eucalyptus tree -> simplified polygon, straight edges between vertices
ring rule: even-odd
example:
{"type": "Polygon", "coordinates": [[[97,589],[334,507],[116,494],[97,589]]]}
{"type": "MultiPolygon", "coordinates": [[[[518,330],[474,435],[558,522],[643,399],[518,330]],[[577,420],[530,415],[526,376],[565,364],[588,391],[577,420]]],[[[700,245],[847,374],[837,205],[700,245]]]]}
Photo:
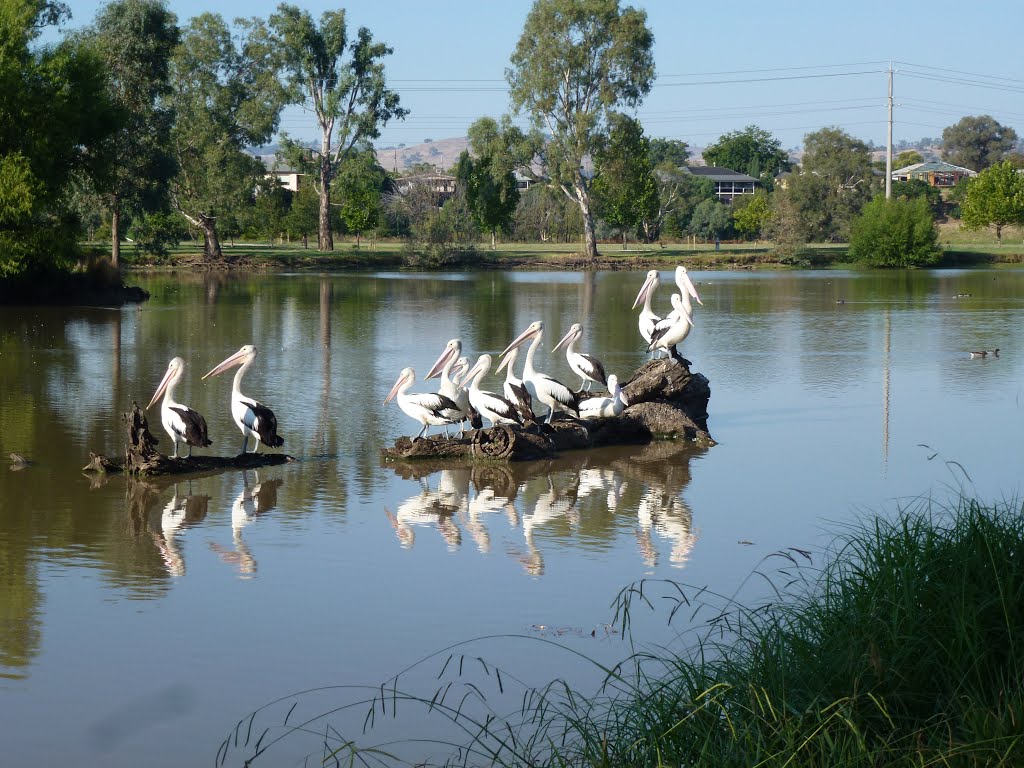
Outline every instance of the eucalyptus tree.
{"type": "Polygon", "coordinates": [[[1018,136],[1012,127],[1002,125],[990,115],[964,117],[955,124],[944,129],[942,136],[942,155],[948,162],[977,171],[981,171],[1001,161],[1014,150],[1018,136]]]}
{"type": "Polygon", "coordinates": [[[489,117],[483,117],[474,122],[468,130],[469,150],[460,156],[456,173],[465,188],[468,207],[480,228],[490,233],[492,251],[496,246],[497,231],[508,231],[511,227],[520,198],[515,172],[519,166],[527,167],[536,150],[534,143],[506,117],[499,122],[489,117]]]}
{"type": "Polygon", "coordinates": [[[169,150],[173,113],[162,98],[170,92],[169,71],[171,54],[178,42],[177,19],[162,0],[114,0],[100,10],[92,27],[82,34],[92,44],[105,65],[111,101],[115,105],[114,130],[91,152],[93,184],[111,218],[111,262],[119,267],[122,215],[158,210],[166,205],[169,184],[175,170],[173,153],[169,150]]]}
{"type": "Polygon", "coordinates": [[[309,13],[293,5],[281,4],[270,18],[274,47],[279,57],[290,100],[310,106],[316,116],[321,135],[319,148],[305,146],[285,136],[282,141],[288,161],[311,175],[320,197],[319,246],[322,251],[334,250],[330,217],[331,185],[340,165],[359,144],[380,137],[380,129],[393,119],[403,119],[409,111],[400,106],[399,95],[387,87],[383,59],[394,50],[374,39],[369,29],[360,27],[353,39],[349,39],[345,10],[323,12],[318,25],[309,13]]]}
{"type": "Polygon", "coordinates": [[[208,13],[195,17],[184,31],[172,58],[172,91],[167,101],[177,114],[171,140],[179,170],[171,186],[171,199],[176,210],[193,226],[204,232],[204,257],[221,258],[222,252],[217,226],[218,216],[228,216],[250,202],[260,179],[266,174],[262,163],[243,150],[267,142],[276,130],[285,94],[275,75],[273,51],[262,23],[255,20],[241,22],[235,30],[218,15],[208,13]]]}
{"type": "Polygon", "coordinates": [[[611,226],[620,229],[625,250],[628,231],[654,219],[659,212],[659,191],[651,160],[650,142],[643,134],[643,129],[638,121],[620,113],[610,115],[608,140],[594,154],[595,177],[593,187],[601,216],[611,226]]]}
{"type": "Polygon", "coordinates": [[[593,259],[597,254],[590,179],[583,162],[600,147],[608,135],[608,117],[613,111],[639,106],[654,80],[653,37],[644,11],[629,7],[620,7],[618,0],[535,0],[506,72],[513,110],[526,112],[538,128],[544,127],[551,136],[542,156],[552,183],[580,208],[583,217],[585,254],[593,259]]]}

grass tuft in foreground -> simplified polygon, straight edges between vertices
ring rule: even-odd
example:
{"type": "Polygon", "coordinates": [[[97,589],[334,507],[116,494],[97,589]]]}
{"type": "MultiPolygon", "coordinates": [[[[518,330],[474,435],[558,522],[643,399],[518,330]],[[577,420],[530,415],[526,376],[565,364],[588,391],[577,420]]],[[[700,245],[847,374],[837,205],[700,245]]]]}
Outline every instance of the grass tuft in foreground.
{"type": "MultiPolygon", "coordinates": [[[[471,657],[449,651],[433,698],[401,693],[397,676],[361,703],[369,705],[366,724],[418,703],[422,716],[440,716],[464,736],[403,745],[433,755],[445,743],[455,747],[448,762],[472,764],[582,766],[946,766],[1024,766],[1024,510],[1012,502],[988,506],[964,497],[951,509],[938,509],[924,501],[892,518],[871,519],[842,534],[824,567],[806,582],[807,567],[797,568],[797,587],[765,606],[752,610],[727,602],[686,653],[638,652],[608,673],[597,694],[584,694],[559,680],[540,689],[523,687],[519,706],[500,714],[495,699],[513,685],[513,675],[483,664],[494,693],[479,679],[467,682],[462,669],[471,657]]],[[[331,764],[389,763],[398,752],[395,740],[368,750],[338,736],[324,741],[322,759],[331,764]]],[[[618,599],[619,616],[627,621],[639,603],[653,603],[657,584],[644,582],[623,590],[618,599]]],[[[693,595],[673,583],[662,583],[681,607],[710,606],[706,591],[693,595]]],[[[800,552],[784,553],[796,566],[800,552]]],[[[289,734],[278,725],[276,741],[289,734]]]]}

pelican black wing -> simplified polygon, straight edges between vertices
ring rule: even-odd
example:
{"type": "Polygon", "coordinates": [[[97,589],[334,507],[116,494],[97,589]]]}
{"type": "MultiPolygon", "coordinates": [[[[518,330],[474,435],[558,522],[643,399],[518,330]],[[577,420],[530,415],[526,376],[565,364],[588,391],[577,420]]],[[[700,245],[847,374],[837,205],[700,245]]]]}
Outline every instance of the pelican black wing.
{"type": "Polygon", "coordinates": [[[182,406],[172,406],[171,410],[177,414],[185,428],[183,436],[187,444],[198,447],[205,447],[213,444],[208,438],[208,431],[207,424],[203,416],[193,409],[182,406]]]}

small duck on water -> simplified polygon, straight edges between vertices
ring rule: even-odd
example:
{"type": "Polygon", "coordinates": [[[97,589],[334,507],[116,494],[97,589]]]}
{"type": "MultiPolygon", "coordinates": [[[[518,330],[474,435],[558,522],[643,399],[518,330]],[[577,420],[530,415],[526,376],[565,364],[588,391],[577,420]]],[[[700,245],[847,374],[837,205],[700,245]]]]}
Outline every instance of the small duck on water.
{"type": "Polygon", "coordinates": [[[971,351],[969,354],[972,359],[980,358],[993,357],[999,357],[999,348],[995,348],[994,350],[990,351],[985,350],[975,351],[971,351]]]}

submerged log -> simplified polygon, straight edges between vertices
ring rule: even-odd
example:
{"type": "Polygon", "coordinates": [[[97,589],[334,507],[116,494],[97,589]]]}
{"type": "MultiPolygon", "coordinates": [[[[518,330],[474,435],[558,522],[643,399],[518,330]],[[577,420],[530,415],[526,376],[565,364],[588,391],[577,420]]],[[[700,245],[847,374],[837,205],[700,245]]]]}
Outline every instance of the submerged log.
{"type": "Polygon", "coordinates": [[[293,462],[294,458],[286,454],[264,454],[245,453],[232,457],[194,455],[188,458],[163,456],[155,447],[159,441],[148,429],[148,422],[143,412],[134,401],[132,411],[121,414],[126,430],[125,458],[122,462],[110,459],[103,455],[90,452],[91,460],[82,470],[87,472],[108,473],[124,471],[131,475],[146,476],[172,475],[226,469],[251,469],[293,462]]]}
{"type": "Polygon", "coordinates": [[[628,406],[620,416],[586,420],[580,420],[564,414],[558,414],[550,425],[532,421],[522,428],[501,425],[472,431],[460,438],[448,438],[438,435],[413,441],[406,437],[399,438],[392,448],[381,448],[382,459],[388,461],[431,460],[454,460],[509,462],[549,459],[564,451],[613,445],[641,445],[656,439],[693,441],[705,446],[715,445],[707,428],[710,387],[707,377],[690,371],[688,364],[665,358],[647,362],[630,377],[622,391],[628,406]]]}

